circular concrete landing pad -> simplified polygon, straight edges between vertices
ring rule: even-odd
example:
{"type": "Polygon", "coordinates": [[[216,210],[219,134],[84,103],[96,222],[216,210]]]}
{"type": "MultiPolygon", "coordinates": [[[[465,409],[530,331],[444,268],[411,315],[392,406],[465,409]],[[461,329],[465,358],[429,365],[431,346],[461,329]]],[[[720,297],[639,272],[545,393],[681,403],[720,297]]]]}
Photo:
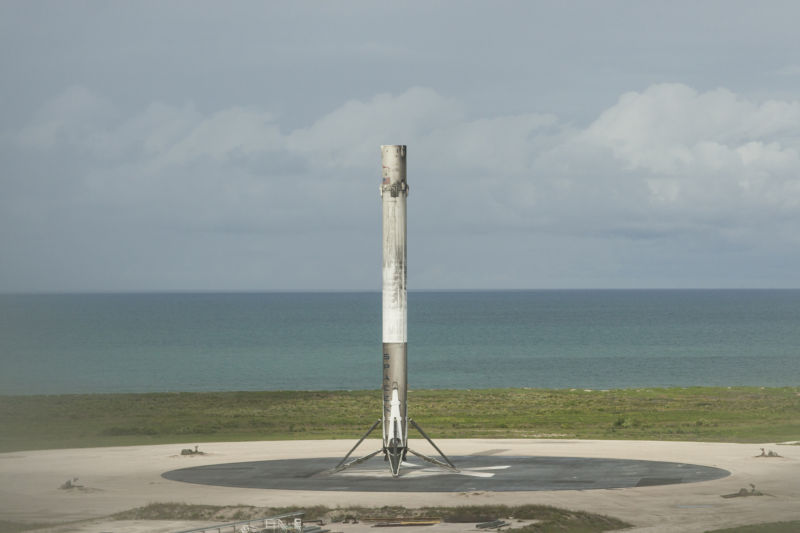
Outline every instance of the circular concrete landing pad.
{"type": "Polygon", "coordinates": [[[290,490],[386,492],[545,491],[625,488],[697,482],[719,479],[728,476],[730,472],[718,468],[682,463],[598,458],[499,456],[450,457],[461,472],[455,473],[439,468],[414,458],[403,464],[400,477],[392,478],[388,466],[381,458],[375,458],[335,474],[327,472],[339,462],[338,458],[293,459],[234,463],[201,466],[170,471],[161,475],[166,479],[191,483],[233,487],[290,490]]]}

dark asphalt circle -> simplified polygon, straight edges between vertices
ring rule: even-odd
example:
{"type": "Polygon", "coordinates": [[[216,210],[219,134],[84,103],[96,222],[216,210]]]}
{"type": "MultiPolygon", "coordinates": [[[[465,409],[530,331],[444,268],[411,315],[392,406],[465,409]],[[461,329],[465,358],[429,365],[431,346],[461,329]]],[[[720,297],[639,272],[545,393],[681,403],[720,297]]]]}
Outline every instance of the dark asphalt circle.
{"type": "Polygon", "coordinates": [[[731,474],[726,470],[706,466],[669,462],[597,458],[498,456],[462,456],[451,458],[461,472],[455,473],[428,464],[414,458],[403,464],[400,477],[393,479],[386,463],[379,457],[333,475],[327,472],[339,462],[338,458],[291,459],[221,464],[185,468],[162,473],[165,479],[190,483],[231,487],[288,490],[381,492],[408,492],[535,491],[607,489],[689,483],[719,479],[731,474]]]}

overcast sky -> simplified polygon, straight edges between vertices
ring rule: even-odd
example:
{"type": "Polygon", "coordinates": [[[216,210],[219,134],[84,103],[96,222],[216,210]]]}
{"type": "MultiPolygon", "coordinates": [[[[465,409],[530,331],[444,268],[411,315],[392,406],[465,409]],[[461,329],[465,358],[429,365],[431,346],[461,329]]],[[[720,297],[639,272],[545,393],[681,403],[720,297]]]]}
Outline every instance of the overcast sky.
{"type": "Polygon", "coordinates": [[[380,290],[380,144],[408,144],[409,288],[414,289],[800,287],[800,2],[462,2],[153,2],[3,1],[0,12],[0,291],[315,290],[380,290]]]}

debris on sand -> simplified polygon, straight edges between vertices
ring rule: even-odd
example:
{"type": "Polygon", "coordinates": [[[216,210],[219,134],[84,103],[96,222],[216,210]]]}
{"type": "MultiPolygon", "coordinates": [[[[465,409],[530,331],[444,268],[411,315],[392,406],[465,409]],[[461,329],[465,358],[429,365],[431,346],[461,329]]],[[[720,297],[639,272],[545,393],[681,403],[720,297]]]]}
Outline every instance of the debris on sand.
{"type": "Polygon", "coordinates": [[[500,519],[495,520],[476,524],[476,529],[494,529],[498,530],[503,527],[509,526],[510,523],[500,519]]]}
{"type": "Polygon", "coordinates": [[[761,450],[761,454],[754,457],[767,457],[771,458],[776,457],[782,457],[782,456],[775,452],[771,450],[765,452],[765,448],[760,448],[761,450]]]}
{"type": "Polygon", "coordinates": [[[59,489],[66,490],[67,490],[75,488],[82,488],[82,485],[78,485],[77,483],[78,479],[76,476],[75,478],[69,479],[60,486],[59,489]]]}
{"type": "Polygon", "coordinates": [[[194,451],[190,448],[186,448],[181,450],[181,455],[205,455],[205,452],[199,451],[199,447],[200,446],[196,445],[194,451]]]}
{"type": "Polygon", "coordinates": [[[81,484],[77,483],[78,479],[76,476],[75,478],[69,479],[58,487],[62,490],[66,490],[83,493],[93,493],[100,492],[104,489],[91,488],[81,484]]]}
{"type": "Polygon", "coordinates": [[[755,485],[750,484],[751,489],[749,491],[745,488],[741,488],[738,492],[724,495],[721,495],[722,498],[748,497],[751,496],[764,496],[765,494],[755,489],[755,485]]]}

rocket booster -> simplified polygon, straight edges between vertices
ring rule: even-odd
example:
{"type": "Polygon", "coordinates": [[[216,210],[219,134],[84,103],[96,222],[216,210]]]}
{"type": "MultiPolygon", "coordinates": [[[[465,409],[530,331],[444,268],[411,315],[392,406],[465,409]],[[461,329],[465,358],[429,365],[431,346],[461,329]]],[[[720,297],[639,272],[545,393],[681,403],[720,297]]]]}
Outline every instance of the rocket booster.
{"type": "Polygon", "coordinates": [[[382,282],[383,402],[383,450],[394,476],[399,474],[400,464],[406,458],[408,439],[407,391],[407,300],[406,203],[408,192],[406,177],[406,145],[385,145],[381,147],[382,159],[382,181],[380,189],[382,202],[382,245],[383,249],[382,282]]]}
{"type": "Polygon", "coordinates": [[[399,476],[401,466],[409,452],[415,456],[429,463],[453,472],[460,472],[457,468],[428,436],[416,422],[408,417],[407,392],[407,300],[406,203],[408,192],[406,177],[406,145],[382,145],[381,149],[382,159],[382,182],[380,188],[382,203],[382,372],[383,412],[381,418],[374,423],[331,472],[335,473],[362,463],[381,453],[389,464],[393,477],[399,476]],[[383,436],[381,448],[360,458],[349,460],[350,456],[382,422],[383,436]],[[423,454],[408,448],[408,436],[409,424],[441,455],[441,460],[423,454]]]}

